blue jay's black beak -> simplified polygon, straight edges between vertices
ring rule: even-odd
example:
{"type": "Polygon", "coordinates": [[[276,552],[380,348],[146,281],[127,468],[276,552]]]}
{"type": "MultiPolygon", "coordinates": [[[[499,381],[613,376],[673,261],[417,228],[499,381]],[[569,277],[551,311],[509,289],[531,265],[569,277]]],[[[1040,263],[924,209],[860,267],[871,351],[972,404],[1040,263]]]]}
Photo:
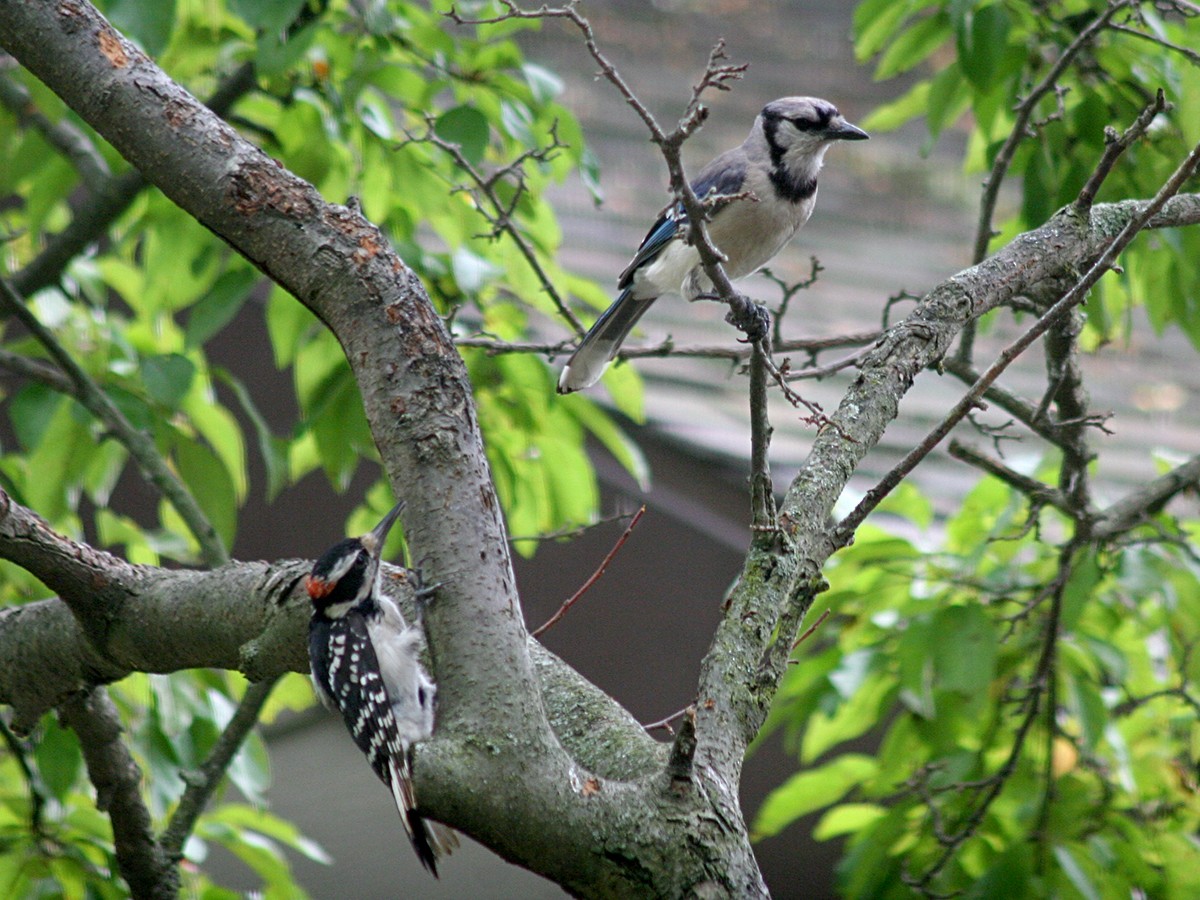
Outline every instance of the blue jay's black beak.
{"type": "Polygon", "coordinates": [[[383,545],[389,532],[405,506],[405,501],[400,500],[385,516],[375,528],[361,539],[371,554],[377,557],[382,551],[383,545]]]}
{"type": "Polygon", "coordinates": [[[842,140],[865,140],[869,139],[868,133],[856,126],[843,119],[839,121],[831,124],[829,128],[829,134],[833,139],[842,140]]]}

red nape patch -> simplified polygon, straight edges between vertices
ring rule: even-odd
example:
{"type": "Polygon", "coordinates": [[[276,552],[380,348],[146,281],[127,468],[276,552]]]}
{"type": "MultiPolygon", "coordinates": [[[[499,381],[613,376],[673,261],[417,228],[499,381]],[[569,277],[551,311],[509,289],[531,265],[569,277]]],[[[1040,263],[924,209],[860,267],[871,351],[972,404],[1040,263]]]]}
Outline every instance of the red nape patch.
{"type": "Polygon", "coordinates": [[[329,594],[333,589],[336,583],[321,579],[310,574],[306,577],[305,582],[306,590],[311,599],[319,599],[329,594]]]}

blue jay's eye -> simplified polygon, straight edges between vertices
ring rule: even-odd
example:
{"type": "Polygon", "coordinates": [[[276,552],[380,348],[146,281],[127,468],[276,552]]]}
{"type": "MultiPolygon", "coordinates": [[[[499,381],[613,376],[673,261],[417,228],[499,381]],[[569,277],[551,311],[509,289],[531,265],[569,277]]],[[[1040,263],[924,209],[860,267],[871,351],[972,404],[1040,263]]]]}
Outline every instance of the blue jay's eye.
{"type": "Polygon", "coordinates": [[[818,127],[820,123],[815,121],[800,117],[797,117],[790,120],[794,127],[801,131],[810,131],[818,127]]]}

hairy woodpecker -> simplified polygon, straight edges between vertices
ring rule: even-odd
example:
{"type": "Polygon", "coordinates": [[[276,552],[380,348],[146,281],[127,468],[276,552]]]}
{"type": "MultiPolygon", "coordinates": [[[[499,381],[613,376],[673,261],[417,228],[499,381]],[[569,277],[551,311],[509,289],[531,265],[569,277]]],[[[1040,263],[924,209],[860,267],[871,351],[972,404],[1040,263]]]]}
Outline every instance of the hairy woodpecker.
{"type": "Polygon", "coordinates": [[[453,831],[425,819],[417,812],[411,770],[413,744],[431,737],[433,726],[435,687],[418,658],[422,637],[419,628],[408,625],[396,604],[381,591],[380,555],[387,535],[405,504],[399,502],[370,533],[336,543],[317,560],[305,583],[313,608],[309,631],[309,650],[312,679],[318,696],[327,707],[340,713],[353,739],[391,792],[406,830],[421,863],[436,876],[436,860],[458,844],[453,831]]]}

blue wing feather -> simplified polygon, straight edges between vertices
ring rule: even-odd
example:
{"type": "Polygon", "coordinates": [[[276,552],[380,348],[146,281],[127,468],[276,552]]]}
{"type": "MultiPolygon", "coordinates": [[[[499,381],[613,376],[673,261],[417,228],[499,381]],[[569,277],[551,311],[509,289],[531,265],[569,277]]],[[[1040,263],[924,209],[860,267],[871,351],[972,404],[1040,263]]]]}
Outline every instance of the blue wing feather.
{"type": "MultiPolygon", "coordinates": [[[[682,205],[678,203],[656,221],[643,240],[636,254],[621,274],[618,283],[618,288],[623,290],[631,286],[636,271],[656,259],[665,247],[680,234],[680,229],[688,220],[682,205]]],[[[745,161],[732,162],[729,154],[723,154],[703,169],[691,185],[693,192],[702,199],[711,194],[720,195],[735,194],[741,190],[745,179],[745,161]]]]}

